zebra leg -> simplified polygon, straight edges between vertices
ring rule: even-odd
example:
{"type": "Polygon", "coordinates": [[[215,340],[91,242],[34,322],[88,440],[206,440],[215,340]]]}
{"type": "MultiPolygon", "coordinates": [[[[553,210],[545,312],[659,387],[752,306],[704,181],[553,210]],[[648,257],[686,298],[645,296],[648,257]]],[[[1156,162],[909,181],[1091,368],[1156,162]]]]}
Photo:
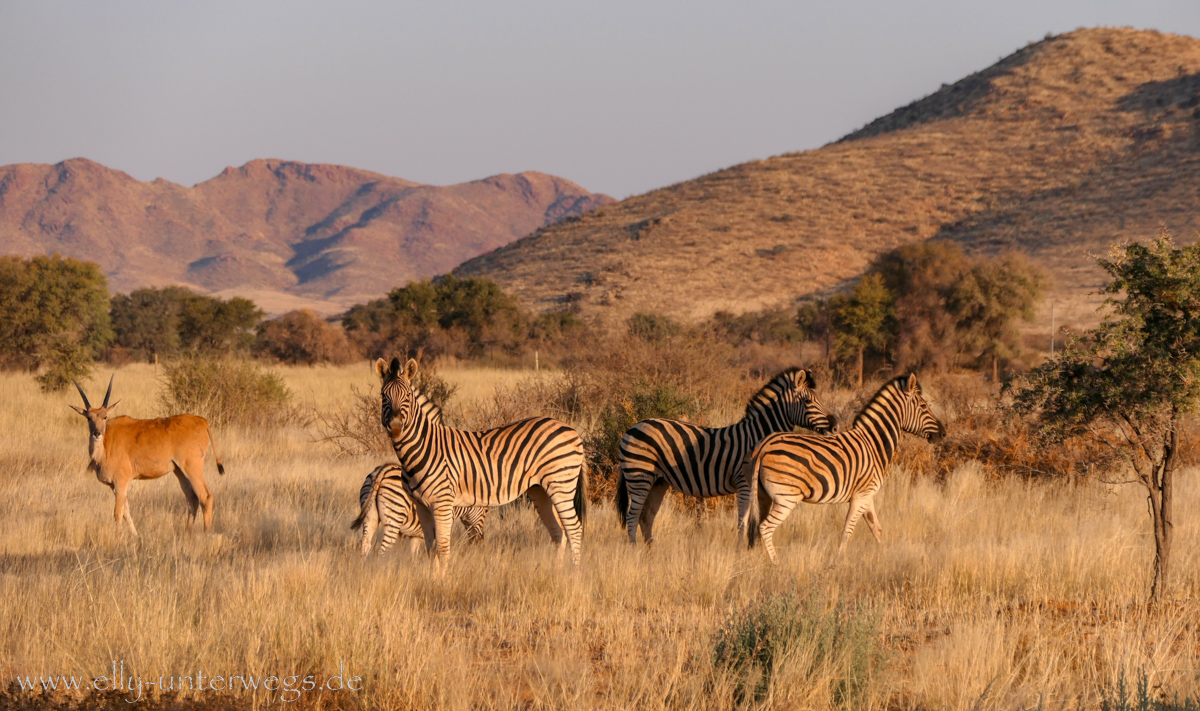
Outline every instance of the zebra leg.
{"type": "Polygon", "coordinates": [[[747,526],[753,493],[749,479],[744,473],[753,464],[748,459],[746,466],[742,470],[735,482],[738,515],[737,524],[737,539],[739,546],[745,539],[747,526]]]}
{"type": "Polygon", "coordinates": [[[450,538],[454,520],[452,503],[446,502],[435,507],[433,511],[434,524],[437,546],[438,564],[448,566],[450,561],[450,538]]]}
{"type": "Polygon", "coordinates": [[[469,513],[460,520],[465,525],[469,541],[473,544],[481,543],[485,537],[485,525],[488,509],[484,507],[479,507],[475,509],[468,509],[469,513]]]}
{"type": "Polygon", "coordinates": [[[845,550],[856,526],[859,519],[862,515],[871,505],[871,500],[868,498],[859,498],[851,499],[847,515],[846,523],[843,531],[842,540],[838,550],[840,554],[845,550]]]}
{"type": "Polygon", "coordinates": [[[651,489],[645,501],[640,519],[640,524],[644,541],[648,545],[654,541],[652,532],[654,521],[669,486],[666,481],[660,479],[651,489]]]}
{"type": "Polygon", "coordinates": [[[436,527],[433,512],[422,503],[414,498],[412,501],[413,507],[420,523],[424,539],[425,548],[427,553],[431,553],[435,550],[436,538],[436,527]]]}
{"type": "Polygon", "coordinates": [[[550,535],[553,543],[558,549],[561,557],[564,544],[563,529],[549,495],[543,487],[536,485],[528,489],[529,498],[533,501],[543,523],[550,535]]]}
{"type": "Polygon", "coordinates": [[[362,534],[360,545],[360,556],[367,557],[370,553],[372,548],[373,540],[379,520],[378,510],[376,503],[372,501],[363,517],[362,534]]]}
{"type": "Polygon", "coordinates": [[[864,515],[878,543],[882,543],[882,532],[873,503],[873,498],[869,498],[864,513],[864,515]]]}
{"type": "MultiPolygon", "coordinates": [[[[547,493],[557,515],[557,521],[565,531],[572,555],[572,563],[577,566],[580,562],[582,535],[582,524],[575,510],[575,488],[581,485],[580,481],[577,479],[569,483],[569,489],[555,487],[555,489],[547,493]]],[[[560,546],[560,557],[562,549],[560,546]]]]}
{"type": "Polygon", "coordinates": [[[379,551],[381,555],[387,552],[395,542],[399,535],[399,530],[394,521],[389,520],[383,522],[382,529],[383,533],[379,551]]]}
{"type": "Polygon", "coordinates": [[[629,540],[631,545],[637,545],[637,530],[642,514],[643,509],[652,491],[655,477],[640,471],[628,471],[624,473],[629,502],[625,520],[629,540]]]}
{"type": "MultiPolygon", "coordinates": [[[[788,499],[774,500],[767,495],[766,497],[769,502],[769,509],[766,515],[762,517],[759,527],[759,533],[772,564],[776,562],[776,551],[773,541],[773,535],[775,531],[788,517],[795,506],[795,502],[788,499]]],[[[760,506],[765,495],[760,493],[760,506]]]]}

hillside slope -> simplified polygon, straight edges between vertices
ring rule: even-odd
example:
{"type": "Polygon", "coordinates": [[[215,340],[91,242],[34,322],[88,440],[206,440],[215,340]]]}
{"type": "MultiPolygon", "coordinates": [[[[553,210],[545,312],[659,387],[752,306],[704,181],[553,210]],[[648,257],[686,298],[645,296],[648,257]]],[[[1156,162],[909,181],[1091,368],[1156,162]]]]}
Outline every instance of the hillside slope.
{"type": "Polygon", "coordinates": [[[1154,235],[1162,222],[1186,242],[1199,224],[1194,199],[1200,183],[1200,39],[1127,29],[1088,29],[1061,35],[1027,46],[995,64],[819,149],[747,163],[628,199],[574,220],[567,220],[463,264],[456,273],[491,276],[534,308],[553,309],[568,303],[610,322],[638,311],[657,311],[684,318],[700,318],[719,310],[743,311],[793,303],[797,297],[834,290],[861,273],[878,253],[915,240],[954,239],[973,252],[1026,251],[1051,272],[1059,305],[1074,305],[1076,320],[1094,319],[1095,289],[1103,279],[1092,258],[1117,240],[1154,235]]]}
{"type": "Polygon", "coordinates": [[[218,293],[250,293],[272,311],[303,304],[331,311],[380,294],[409,280],[446,272],[465,259],[507,243],[549,223],[612,202],[612,198],[588,192],[567,180],[535,172],[499,176],[446,187],[429,186],[346,167],[258,159],[189,188],[161,179],[146,183],[83,158],[52,165],[20,164],[0,167],[0,252],[28,255],[55,252],[99,262],[110,278],[110,290],[125,291],[139,286],[181,283],[218,293]]]}

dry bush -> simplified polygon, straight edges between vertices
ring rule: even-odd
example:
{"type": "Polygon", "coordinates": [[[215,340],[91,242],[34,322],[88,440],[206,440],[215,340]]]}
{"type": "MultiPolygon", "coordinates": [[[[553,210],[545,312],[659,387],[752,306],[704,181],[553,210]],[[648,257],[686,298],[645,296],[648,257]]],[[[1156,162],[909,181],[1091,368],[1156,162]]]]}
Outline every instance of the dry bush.
{"type": "Polygon", "coordinates": [[[329,444],[338,456],[351,457],[366,455],[392,456],[393,450],[390,438],[381,423],[381,397],[377,387],[373,389],[352,385],[350,389],[350,406],[341,409],[329,411],[322,409],[314,409],[313,416],[318,432],[315,441],[329,444]]]}
{"type": "Polygon", "coordinates": [[[165,363],[159,399],[161,407],[166,414],[190,413],[202,416],[215,426],[272,427],[296,422],[303,417],[291,403],[292,394],[279,376],[265,370],[255,361],[230,357],[188,356],[165,363]]]}
{"type": "MultiPolygon", "coordinates": [[[[376,380],[370,386],[350,385],[350,405],[337,409],[314,408],[311,412],[311,419],[316,424],[317,434],[313,441],[329,444],[339,456],[351,457],[370,455],[394,456],[392,443],[380,420],[382,407],[380,390],[376,380]]],[[[443,408],[454,393],[456,388],[445,380],[431,363],[418,371],[416,382],[417,389],[439,408],[443,408]]]]}

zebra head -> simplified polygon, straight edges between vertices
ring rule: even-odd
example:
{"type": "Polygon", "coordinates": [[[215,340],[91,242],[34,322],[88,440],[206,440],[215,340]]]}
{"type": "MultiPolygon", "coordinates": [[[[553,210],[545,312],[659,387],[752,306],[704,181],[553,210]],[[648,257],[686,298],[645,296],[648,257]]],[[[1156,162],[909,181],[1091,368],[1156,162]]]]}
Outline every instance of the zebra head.
{"type": "Polygon", "coordinates": [[[399,359],[394,357],[389,364],[383,359],[378,359],[375,364],[375,370],[381,381],[381,422],[385,430],[394,436],[397,430],[409,424],[416,409],[416,391],[412,382],[417,372],[417,361],[410,359],[402,366],[399,359]]]}
{"type": "Polygon", "coordinates": [[[823,435],[833,433],[837,425],[836,417],[824,407],[815,394],[816,382],[812,371],[795,368],[791,368],[779,374],[751,400],[748,411],[757,403],[761,406],[770,406],[770,394],[774,392],[782,409],[786,424],[790,427],[801,426],[823,435]]]}
{"type": "Polygon", "coordinates": [[[905,376],[901,376],[892,381],[896,384],[900,397],[900,425],[903,430],[915,435],[923,437],[931,443],[938,443],[946,436],[946,427],[931,411],[928,403],[924,398],[915,373],[905,376]]]}

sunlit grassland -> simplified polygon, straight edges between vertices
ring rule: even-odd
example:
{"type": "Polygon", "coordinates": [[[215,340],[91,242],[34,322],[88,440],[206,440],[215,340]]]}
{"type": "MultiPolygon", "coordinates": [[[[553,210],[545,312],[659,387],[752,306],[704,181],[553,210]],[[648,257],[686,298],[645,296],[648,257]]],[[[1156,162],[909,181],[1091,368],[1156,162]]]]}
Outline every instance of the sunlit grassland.
{"type": "MultiPolygon", "coordinates": [[[[41,395],[28,375],[0,374],[0,432],[0,682],[19,674],[106,675],[114,658],[145,678],[192,673],[332,674],[342,667],[365,681],[361,694],[327,697],[328,702],[372,708],[731,708],[739,697],[736,675],[713,665],[713,637],[730,614],[771,596],[786,593],[871,621],[884,664],[866,680],[854,708],[963,709],[1094,703],[1102,690],[1144,668],[1152,684],[1182,695],[1200,692],[1200,560],[1197,555],[1199,484],[1190,470],[1179,477],[1172,600],[1155,614],[1144,609],[1152,550],[1145,499],[1137,487],[989,479],[977,466],[961,467],[944,484],[894,471],[877,500],[885,538],[881,546],[861,529],[843,559],[835,554],[845,507],[800,507],[776,536],[782,560],[772,567],[762,551],[737,548],[732,513],[719,511],[700,518],[666,504],[652,549],[628,547],[610,503],[591,509],[580,569],[560,561],[533,511],[517,504],[493,515],[485,543],[471,547],[457,531],[451,566],[441,571],[401,546],[385,557],[358,558],[357,533],[350,530],[362,478],[380,460],[339,456],[316,440],[314,425],[290,420],[215,433],[227,475],[205,469],[215,500],[214,533],[185,528],[184,500],[173,477],[131,484],[131,510],[141,536],[135,539],[112,521],[112,493],[86,471],[86,427],[67,406],[78,394],[41,395]]],[[[826,708],[840,704],[838,667],[812,668],[800,652],[782,660],[772,687],[757,703],[776,708],[826,708]]],[[[350,406],[350,389],[376,386],[364,362],[349,368],[279,368],[301,408],[333,410],[350,406]]],[[[441,374],[458,386],[448,416],[489,398],[500,387],[521,387],[523,373],[448,367],[441,374]]],[[[153,368],[136,365],[118,370],[113,396],[127,415],[160,415],[153,368]]],[[[108,370],[86,383],[93,402],[102,397],[108,370]]],[[[246,702],[266,706],[275,697],[261,692],[246,702]]]]}

